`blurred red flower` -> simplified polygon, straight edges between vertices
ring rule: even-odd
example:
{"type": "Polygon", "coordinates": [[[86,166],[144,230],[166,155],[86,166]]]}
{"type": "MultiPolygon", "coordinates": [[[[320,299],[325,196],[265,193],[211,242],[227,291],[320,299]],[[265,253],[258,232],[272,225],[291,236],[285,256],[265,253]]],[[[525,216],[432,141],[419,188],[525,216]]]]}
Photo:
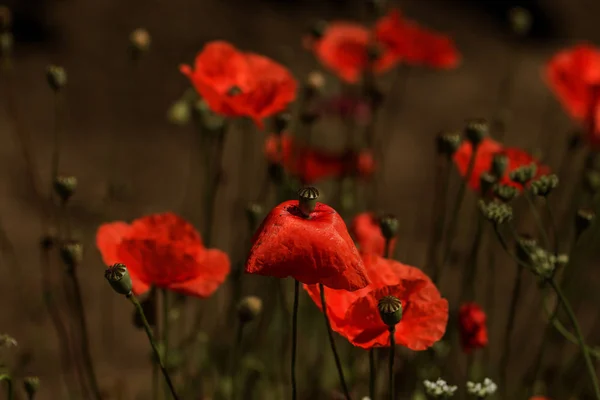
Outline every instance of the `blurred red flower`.
{"type": "MultiPolygon", "coordinates": [[[[374,254],[385,257],[385,239],[382,233],[378,219],[374,213],[366,212],[357,215],[353,220],[350,230],[351,234],[355,239],[359,246],[361,253],[366,254],[374,254]]],[[[392,253],[396,243],[396,238],[393,238],[390,244],[390,250],[392,253]]]]}
{"type": "Polygon", "coordinates": [[[374,28],[376,40],[386,49],[380,60],[382,65],[393,65],[398,62],[404,62],[408,64],[440,68],[453,68],[457,66],[460,59],[460,55],[453,42],[449,37],[426,29],[414,22],[403,18],[398,10],[391,10],[388,15],[381,18],[374,28]]]}
{"type": "Polygon", "coordinates": [[[101,225],[97,231],[96,243],[105,264],[123,263],[127,266],[133,282],[133,292],[138,295],[147,292],[152,285],[191,296],[208,297],[225,281],[230,269],[230,262],[227,254],[219,250],[205,248],[200,236],[193,226],[175,214],[165,213],[146,216],[135,220],[130,224],[118,221],[101,225]]]}
{"type": "Polygon", "coordinates": [[[371,152],[366,150],[356,153],[351,151],[343,154],[336,154],[299,144],[289,135],[281,135],[271,134],[265,142],[265,155],[270,163],[282,164],[286,172],[296,177],[304,184],[310,184],[326,178],[338,178],[352,175],[364,178],[371,176],[375,168],[374,162],[371,152]]]}
{"type": "MultiPolygon", "coordinates": [[[[369,55],[369,46],[376,46],[369,29],[361,25],[349,22],[335,21],[328,24],[322,36],[318,39],[312,39],[308,41],[310,47],[322,64],[334,72],[342,79],[350,83],[356,83],[361,77],[370,64],[369,55]]],[[[382,72],[392,67],[393,63],[384,64],[378,60],[373,65],[374,72],[382,72]]]]}
{"type": "Polygon", "coordinates": [[[353,291],[365,287],[369,282],[362,260],[348,232],[344,221],[334,209],[322,203],[317,203],[314,211],[310,214],[310,218],[304,218],[299,209],[297,200],[291,200],[276,206],[267,216],[253,237],[253,244],[246,262],[245,272],[282,278],[290,276],[301,282],[309,284],[322,284],[332,288],[353,291]]]}
{"type": "Polygon", "coordinates": [[[545,70],[546,79],[550,87],[573,118],[583,123],[587,131],[588,140],[593,147],[600,148],[600,49],[588,44],[581,44],[572,48],[564,50],[555,55],[547,64],[545,70]]]}
{"type": "Polygon", "coordinates": [[[469,353],[474,349],[486,347],[488,343],[488,334],[486,322],[487,317],[485,313],[478,304],[470,302],[462,304],[459,311],[459,325],[461,344],[464,352],[469,353]]]}
{"type": "Polygon", "coordinates": [[[221,41],[215,41],[207,44],[196,57],[194,68],[184,64],[179,68],[191,81],[196,90],[205,101],[213,112],[230,117],[250,117],[262,129],[263,119],[284,110],[296,97],[297,83],[289,71],[283,66],[266,57],[257,54],[241,52],[229,43],[221,41]]]}
{"type": "MultiPolygon", "coordinates": [[[[501,143],[497,142],[490,138],[485,138],[478,146],[474,167],[468,183],[473,190],[479,191],[481,175],[486,172],[490,172],[494,156],[498,154],[506,155],[508,161],[508,165],[504,174],[498,182],[504,185],[512,186],[519,190],[524,189],[521,185],[510,180],[509,174],[517,168],[535,163],[537,167],[536,178],[550,173],[550,169],[525,151],[517,148],[504,147],[501,143]]],[[[454,161],[459,172],[463,178],[466,178],[468,168],[472,152],[472,144],[465,139],[454,155],[454,161]]]]}
{"type": "MultiPolygon", "coordinates": [[[[442,298],[438,290],[428,277],[420,269],[372,254],[365,254],[364,258],[365,266],[371,283],[363,289],[353,292],[339,290],[325,289],[328,314],[333,330],[343,336],[354,345],[366,349],[389,346],[389,332],[379,315],[377,306],[378,300],[387,295],[393,295],[401,300],[403,308],[402,320],[396,327],[395,342],[412,350],[425,350],[441,339],[446,329],[448,318],[448,301],[442,298]]],[[[321,308],[319,285],[303,285],[305,289],[318,307],[321,308]]]]}

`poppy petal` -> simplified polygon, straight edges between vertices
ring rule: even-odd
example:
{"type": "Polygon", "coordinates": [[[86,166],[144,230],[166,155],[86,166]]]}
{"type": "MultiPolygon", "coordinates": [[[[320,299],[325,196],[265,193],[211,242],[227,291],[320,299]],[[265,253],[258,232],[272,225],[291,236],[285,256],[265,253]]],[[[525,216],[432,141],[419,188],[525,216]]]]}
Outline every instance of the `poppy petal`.
{"type": "Polygon", "coordinates": [[[96,238],[96,245],[100,252],[104,263],[108,266],[117,263],[122,262],[119,258],[118,253],[118,249],[123,239],[131,230],[131,226],[124,222],[119,221],[101,225],[97,231],[96,238]]]}
{"type": "Polygon", "coordinates": [[[175,282],[166,287],[170,290],[186,295],[204,298],[210,297],[225,280],[230,270],[230,262],[227,254],[219,250],[205,250],[198,261],[200,274],[194,278],[181,282],[175,282]]]}

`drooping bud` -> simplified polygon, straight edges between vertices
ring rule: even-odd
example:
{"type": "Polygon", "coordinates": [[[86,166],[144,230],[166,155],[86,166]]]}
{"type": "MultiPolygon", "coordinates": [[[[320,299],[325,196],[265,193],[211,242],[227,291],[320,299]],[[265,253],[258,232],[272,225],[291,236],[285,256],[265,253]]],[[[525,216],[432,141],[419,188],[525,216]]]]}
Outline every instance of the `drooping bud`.
{"type": "Polygon", "coordinates": [[[485,172],[480,175],[480,188],[481,194],[482,196],[486,196],[490,191],[493,187],[496,182],[496,178],[493,174],[486,172],[485,172]]]}
{"type": "Polygon", "coordinates": [[[311,213],[313,212],[316,206],[317,200],[319,197],[319,192],[316,188],[312,187],[304,187],[299,189],[297,193],[299,198],[299,208],[303,215],[307,218],[309,218],[311,213]]]}
{"type": "Polygon", "coordinates": [[[451,132],[445,132],[438,135],[436,139],[437,151],[439,155],[445,155],[449,158],[453,156],[461,145],[461,137],[459,133],[451,132]]]}
{"type": "Polygon", "coordinates": [[[505,203],[495,200],[487,203],[483,200],[480,200],[479,205],[481,211],[484,217],[494,224],[497,225],[510,221],[512,218],[512,207],[505,203]]]}
{"type": "Polygon", "coordinates": [[[241,323],[245,324],[253,320],[261,314],[262,308],[262,300],[255,296],[249,296],[242,299],[239,303],[237,309],[238,317],[241,323]]]}
{"type": "Polygon", "coordinates": [[[80,242],[75,240],[71,240],[64,243],[60,250],[60,254],[63,261],[69,270],[73,269],[79,265],[80,265],[83,259],[83,247],[80,242]]]}
{"type": "Polygon", "coordinates": [[[65,176],[61,175],[56,177],[53,184],[54,189],[55,193],[59,196],[60,200],[64,203],[68,202],[74,193],[77,188],[78,182],[76,176],[65,176]]]}
{"type": "Polygon", "coordinates": [[[106,269],[105,273],[105,277],[111,286],[116,292],[120,294],[127,295],[131,293],[132,289],[132,280],[130,276],[126,266],[120,263],[112,265],[106,269]]]}
{"type": "Polygon", "coordinates": [[[290,124],[292,119],[292,115],[288,112],[283,112],[283,113],[276,114],[274,123],[275,127],[275,133],[279,135],[280,135],[286,130],[287,130],[290,124]]]}
{"type": "Polygon", "coordinates": [[[546,197],[558,186],[559,180],[558,176],[554,174],[550,174],[552,175],[542,176],[532,182],[531,183],[531,190],[534,195],[542,197],[546,197]]]}
{"type": "Polygon", "coordinates": [[[136,60],[149,50],[151,43],[151,37],[149,33],[146,29],[142,28],[138,28],[131,32],[129,39],[130,47],[130,53],[133,59],[136,60]]]}
{"type": "Polygon", "coordinates": [[[60,91],[67,83],[67,74],[64,68],[59,66],[52,65],[47,67],[46,74],[47,81],[52,90],[56,92],[60,91]]]}
{"type": "Polygon", "coordinates": [[[512,30],[515,35],[522,37],[528,35],[530,31],[532,23],[532,17],[530,11],[522,7],[514,7],[509,10],[508,15],[512,30]]]}
{"type": "Polygon", "coordinates": [[[401,321],[402,317],[403,309],[401,301],[397,297],[393,296],[385,296],[378,301],[378,310],[381,318],[384,323],[389,327],[394,327],[401,321]]]}
{"type": "Polygon", "coordinates": [[[386,240],[390,240],[394,238],[397,234],[399,226],[399,221],[397,217],[391,214],[387,214],[379,218],[379,223],[382,234],[386,240]]]}
{"type": "Polygon", "coordinates": [[[522,166],[510,172],[509,177],[512,181],[519,184],[524,185],[531,181],[535,176],[537,171],[537,167],[535,163],[530,163],[532,164],[522,166]]]}
{"type": "Polygon", "coordinates": [[[473,119],[467,122],[464,130],[465,136],[475,147],[480,144],[483,139],[489,136],[489,125],[487,121],[483,119],[473,119]]]}
{"type": "Polygon", "coordinates": [[[263,208],[260,204],[256,203],[249,203],[246,208],[246,216],[248,223],[249,229],[253,232],[257,227],[259,222],[264,212],[263,208]]]}
{"type": "Polygon", "coordinates": [[[39,389],[40,383],[40,379],[37,377],[25,377],[23,381],[23,386],[26,393],[28,397],[28,399],[32,400],[36,397],[35,396],[39,389]]]}
{"type": "Polygon", "coordinates": [[[595,211],[588,209],[578,209],[575,220],[576,238],[579,238],[582,233],[590,227],[593,222],[595,218],[595,211]]]}
{"type": "Polygon", "coordinates": [[[495,184],[493,190],[495,196],[502,201],[506,203],[510,202],[513,199],[517,196],[518,192],[516,188],[512,186],[505,185],[499,184],[495,184]]]}
{"type": "Polygon", "coordinates": [[[502,154],[495,154],[493,158],[492,163],[491,170],[492,174],[499,178],[503,177],[508,167],[508,158],[506,155],[502,154]]]}

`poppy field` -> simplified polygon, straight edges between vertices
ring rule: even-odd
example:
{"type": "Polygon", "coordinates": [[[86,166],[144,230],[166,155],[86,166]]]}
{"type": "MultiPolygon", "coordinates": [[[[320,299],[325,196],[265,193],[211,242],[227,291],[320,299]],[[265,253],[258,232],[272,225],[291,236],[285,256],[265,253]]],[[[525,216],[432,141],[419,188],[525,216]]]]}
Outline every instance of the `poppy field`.
{"type": "Polygon", "coordinates": [[[292,50],[270,53],[212,33],[192,43],[166,39],[149,27],[128,26],[119,49],[101,47],[102,34],[72,37],[77,62],[61,64],[60,50],[49,50],[42,71],[21,50],[11,8],[0,5],[0,127],[11,168],[7,185],[14,206],[0,211],[0,252],[5,310],[0,318],[0,399],[131,400],[352,400],[406,399],[599,400],[600,325],[597,263],[598,259],[600,194],[600,48],[585,40],[565,41],[533,59],[526,48],[536,17],[526,8],[510,7],[503,17],[508,43],[498,87],[484,87],[473,68],[461,75],[480,51],[476,46],[386,0],[361,2],[358,14],[326,12],[326,17],[304,21],[292,50]],[[531,97],[519,84],[524,66],[541,100],[517,108],[515,99],[531,97]],[[473,113],[448,112],[464,92],[477,94],[473,113]],[[416,104],[423,106],[416,123],[403,126],[416,104]],[[160,66],[163,79],[147,72],[152,62],[160,66]],[[90,84],[114,75],[118,85],[90,84]],[[97,109],[85,105],[90,99],[109,106],[97,109]],[[74,126],[89,126],[89,136],[72,130],[74,126]],[[160,64],[162,57],[177,59],[177,65],[160,64]],[[530,121],[517,131],[519,115],[530,121]],[[43,87],[42,103],[31,94],[43,87]]]}

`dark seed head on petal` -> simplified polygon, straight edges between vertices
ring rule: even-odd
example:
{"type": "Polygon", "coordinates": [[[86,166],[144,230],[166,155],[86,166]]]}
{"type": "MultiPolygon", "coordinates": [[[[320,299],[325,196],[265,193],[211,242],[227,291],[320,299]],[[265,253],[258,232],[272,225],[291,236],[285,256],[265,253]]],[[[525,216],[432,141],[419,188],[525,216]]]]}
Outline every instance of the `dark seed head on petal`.
{"type": "Polygon", "coordinates": [[[402,312],[403,310],[401,301],[397,297],[391,296],[385,296],[378,301],[378,308],[380,316],[383,322],[388,326],[393,327],[401,321],[402,317],[402,312]]]}
{"type": "Polygon", "coordinates": [[[313,212],[315,208],[317,200],[319,197],[319,191],[314,187],[304,187],[299,189],[297,193],[299,198],[299,207],[301,211],[305,217],[309,217],[311,212],[313,212]]]}
{"type": "Polygon", "coordinates": [[[128,271],[125,265],[120,263],[112,265],[106,269],[105,273],[105,277],[111,286],[117,293],[127,295],[131,292],[132,288],[132,281],[128,271]]]}

